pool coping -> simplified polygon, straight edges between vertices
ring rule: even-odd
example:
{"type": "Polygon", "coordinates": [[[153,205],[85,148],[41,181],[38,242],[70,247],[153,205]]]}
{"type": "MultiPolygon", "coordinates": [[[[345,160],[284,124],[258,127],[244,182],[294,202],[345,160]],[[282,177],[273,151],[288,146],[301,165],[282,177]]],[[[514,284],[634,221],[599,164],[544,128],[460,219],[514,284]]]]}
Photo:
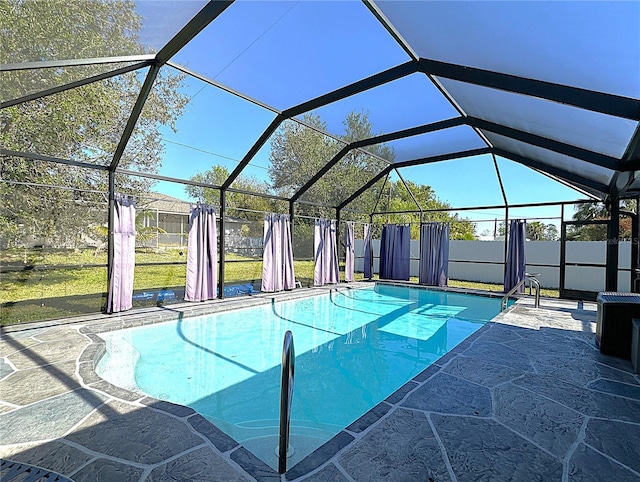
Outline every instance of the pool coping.
{"type": "MultiPolygon", "coordinates": [[[[111,396],[131,402],[138,402],[146,406],[186,420],[193,430],[206,438],[221,452],[229,452],[230,458],[257,481],[270,481],[281,480],[281,475],[239,443],[190,407],[156,399],[145,394],[116,386],[103,379],[96,373],[95,368],[106,352],[106,342],[97,334],[177,320],[184,318],[217,313],[320,295],[335,290],[361,289],[369,285],[380,284],[484,296],[494,298],[504,298],[503,294],[456,288],[429,287],[408,282],[384,281],[365,281],[277,293],[262,293],[248,297],[212,301],[202,305],[182,304],[150,310],[154,316],[150,317],[148,312],[125,313],[111,318],[95,320],[91,323],[82,327],[78,330],[92,341],[80,352],[78,374],[82,382],[111,396]]],[[[516,307],[516,302],[493,318],[445,354],[318,448],[286,471],[284,480],[294,480],[306,476],[327,463],[357,440],[359,435],[367,430],[393,409],[398,407],[407,397],[443,368],[450,360],[470,347],[475,340],[489,329],[502,317],[516,307]]]]}

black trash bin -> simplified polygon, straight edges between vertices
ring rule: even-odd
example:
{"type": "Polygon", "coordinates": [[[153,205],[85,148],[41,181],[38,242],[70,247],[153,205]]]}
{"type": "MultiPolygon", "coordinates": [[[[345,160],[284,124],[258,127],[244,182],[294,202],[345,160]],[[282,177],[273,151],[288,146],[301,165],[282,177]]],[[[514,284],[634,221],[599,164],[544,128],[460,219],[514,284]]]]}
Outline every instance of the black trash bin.
{"type": "Polygon", "coordinates": [[[631,355],[632,329],[632,318],[640,318],[640,295],[635,293],[613,292],[600,292],[596,300],[598,304],[596,336],[596,344],[603,354],[629,359],[631,355]]]}

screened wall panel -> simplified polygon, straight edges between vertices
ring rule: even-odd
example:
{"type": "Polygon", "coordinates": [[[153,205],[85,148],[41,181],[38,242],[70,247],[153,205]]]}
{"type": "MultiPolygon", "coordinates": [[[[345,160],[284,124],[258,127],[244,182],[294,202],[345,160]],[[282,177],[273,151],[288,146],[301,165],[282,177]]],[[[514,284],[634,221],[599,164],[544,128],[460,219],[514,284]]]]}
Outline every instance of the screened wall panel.
{"type": "Polygon", "coordinates": [[[407,56],[369,12],[361,2],[235,2],[174,57],[175,61],[247,95],[258,99],[279,109],[285,109],[409,60],[407,56]],[[326,71],[331,71],[331,75],[322,75],[326,71]]]}
{"type": "Polygon", "coordinates": [[[224,234],[225,244],[225,296],[231,295],[229,291],[248,290],[250,285],[252,289],[260,289],[262,274],[262,268],[264,221],[264,213],[247,209],[230,207],[225,218],[225,230],[224,234]]]}
{"type": "Polygon", "coordinates": [[[575,146],[614,157],[621,158],[635,130],[636,122],[590,111],[558,103],[527,96],[445,79],[438,78],[444,87],[455,99],[468,115],[575,146]]]}
{"type": "Polygon", "coordinates": [[[635,2],[410,2],[378,1],[377,5],[403,37],[421,57],[541,80],[636,98],[640,97],[640,83],[636,74],[640,69],[640,43],[638,35],[638,20],[640,16],[640,4],[635,2]]]}
{"type": "MultiPolygon", "coordinates": [[[[2,110],[2,119],[5,126],[0,134],[0,141],[5,149],[37,153],[43,155],[102,165],[106,165],[110,163],[131,112],[146,69],[134,72],[107,79],[53,95],[7,108],[2,110]]],[[[143,136],[141,140],[146,140],[145,146],[153,150],[149,136],[143,136]]]]}
{"type": "Polygon", "coordinates": [[[65,166],[50,169],[46,179],[30,179],[28,173],[4,170],[8,166],[2,165],[3,171],[8,174],[0,184],[0,307],[0,321],[5,324],[44,320],[100,311],[104,303],[104,293],[106,289],[106,234],[107,212],[106,193],[83,185],[84,170],[65,166]],[[12,176],[14,183],[6,178],[12,176]],[[49,181],[49,187],[43,181],[49,181]]]}
{"type": "Polygon", "coordinates": [[[458,112],[441,94],[432,82],[423,73],[416,73],[311,111],[312,115],[317,115],[325,122],[329,132],[352,141],[381,134],[393,132],[459,116],[458,112]],[[349,128],[348,118],[350,114],[366,115],[371,126],[370,131],[358,131],[349,128]]]}

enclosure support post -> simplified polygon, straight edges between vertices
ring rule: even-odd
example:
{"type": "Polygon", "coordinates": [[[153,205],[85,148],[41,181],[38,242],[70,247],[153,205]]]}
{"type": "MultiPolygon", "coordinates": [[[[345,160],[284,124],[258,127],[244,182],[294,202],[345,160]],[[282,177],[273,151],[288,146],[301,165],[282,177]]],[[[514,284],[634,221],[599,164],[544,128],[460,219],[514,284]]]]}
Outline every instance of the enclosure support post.
{"type": "Polygon", "coordinates": [[[218,297],[223,300],[224,297],[224,288],[225,266],[225,221],[226,199],[226,191],[224,188],[220,190],[220,202],[219,225],[219,262],[218,297]]]}
{"type": "Polygon", "coordinates": [[[110,288],[109,284],[110,276],[113,270],[114,254],[114,224],[115,194],[115,170],[109,170],[108,175],[108,226],[107,249],[107,294],[110,288]]]}
{"type": "Polygon", "coordinates": [[[566,255],[566,237],[565,214],[565,205],[561,203],[561,223],[560,227],[561,231],[560,243],[559,272],[559,294],[560,298],[563,298],[564,289],[565,285],[566,255]]]}
{"type": "MultiPolygon", "coordinates": [[[[336,207],[336,241],[337,245],[336,248],[338,252],[338,283],[339,281],[339,268],[341,256],[340,253],[341,250],[340,235],[341,232],[340,227],[341,209],[338,207],[336,207]]],[[[346,261],[346,251],[343,249],[345,257],[345,263],[346,261]]]]}
{"type": "Polygon", "coordinates": [[[295,201],[291,200],[289,202],[289,208],[290,222],[293,230],[294,217],[295,213],[295,201]]]}
{"type": "Polygon", "coordinates": [[[504,256],[503,279],[506,279],[507,271],[507,259],[508,253],[509,219],[509,207],[505,205],[505,216],[504,239],[504,256]]]}
{"type": "Polygon", "coordinates": [[[605,291],[617,291],[618,266],[619,256],[619,219],[620,213],[619,204],[619,200],[617,196],[611,196],[610,201],[610,219],[607,228],[606,266],[606,274],[605,291]]]}
{"type": "Polygon", "coordinates": [[[639,265],[638,259],[639,249],[639,244],[640,228],[639,223],[640,209],[638,209],[640,198],[636,198],[636,212],[632,216],[632,232],[631,255],[631,291],[636,292],[635,281],[637,272],[639,265]]]}

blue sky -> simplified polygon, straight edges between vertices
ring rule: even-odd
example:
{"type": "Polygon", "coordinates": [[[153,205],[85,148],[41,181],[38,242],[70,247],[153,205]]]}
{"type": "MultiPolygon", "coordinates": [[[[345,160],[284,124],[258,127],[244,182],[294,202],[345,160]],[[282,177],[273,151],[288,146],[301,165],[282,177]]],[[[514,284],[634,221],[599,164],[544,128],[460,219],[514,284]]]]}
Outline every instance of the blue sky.
{"type": "MultiPolygon", "coordinates": [[[[284,109],[409,60],[407,55],[378,23],[361,2],[271,2],[236,2],[174,57],[175,62],[279,109],[284,109]]],[[[191,100],[177,124],[177,133],[164,129],[165,154],[161,174],[186,179],[219,163],[233,169],[274,117],[273,113],[195,79],[187,78],[183,91],[191,100]]],[[[415,74],[314,111],[327,123],[327,131],[338,136],[343,133],[343,120],[350,111],[367,111],[377,133],[390,132],[457,116],[457,112],[424,75],[415,74]]],[[[544,41],[544,35],[514,35],[529,15],[543,23],[549,35],[566,28],[570,54],[577,54],[583,42],[590,48],[597,48],[598,40],[590,36],[577,42],[566,19],[553,18],[535,2],[521,8],[507,2],[485,2],[485,18],[476,18],[478,25],[468,25],[469,40],[450,33],[451,55],[458,56],[470,51],[477,52],[477,57],[462,60],[488,63],[486,52],[493,47],[500,49],[503,60],[514,54],[514,49],[537,45],[537,52],[543,56],[558,47],[544,41]],[[483,29],[496,29],[496,39],[487,39],[481,35],[483,29]],[[514,48],[495,40],[511,36],[516,39],[514,48]]],[[[456,207],[502,204],[502,198],[491,156],[405,168],[400,172],[405,179],[432,186],[438,197],[456,207]]],[[[509,203],[563,201],[586,197],[527,168],[500,158],[499,165],[509,203]]],[[[146,19],[140,39],[157,48],[177,31],[204,2],[138,2],[138,10],[146,19]],[[153,23],[162,18],[162,25],[153,23]]],[[[393,142],[397,160],[405,160],[450,152],[453,146],[460,151],[484,146],[467,126],[393,142]]],[[[244,173],[267,180],[269,148],[268,142],[244,173]]],[[[424,2],[423,8],[435,7],[436,16],[445,24],[453,6],[442,2],[424,2]]],[[[183,186],[159,182],[156,190],[187,200],[183,186]]],[[[558,216],[558,209],[537,208],[519,216],[558,216]]],[[[471,218],[486,219],[504,211],[460,213],[471,218]]],[[[584,28],[604,28],[585,13],[580,13],[584,28]]],[[[601,22],[605,27],[619,16],[617,5],[615,11],[601,22]]],[[[619,58],[607,58],[602,65],[614,69],[619,58]]],[[[616,89],[634,89],[627,80],[619,80],[616,89]]],[[[434,55],[447,56],[441,45],[433,47],[434,55]]],[[[569,1],[561,10],[574,11],[569,1]]],[[[474,8],[472,3],[463,3],[458,8],[474,8]]],[[[560,68],[557,77],[573,69],[560,68]]],[[[459,31],[460,25],[442,26],[459,31]]],[[[514,61],[515,69],[527,63],[514,61]]],[[[430,46],[421,44],[420,48],[428,51],[430,46]]]]}

